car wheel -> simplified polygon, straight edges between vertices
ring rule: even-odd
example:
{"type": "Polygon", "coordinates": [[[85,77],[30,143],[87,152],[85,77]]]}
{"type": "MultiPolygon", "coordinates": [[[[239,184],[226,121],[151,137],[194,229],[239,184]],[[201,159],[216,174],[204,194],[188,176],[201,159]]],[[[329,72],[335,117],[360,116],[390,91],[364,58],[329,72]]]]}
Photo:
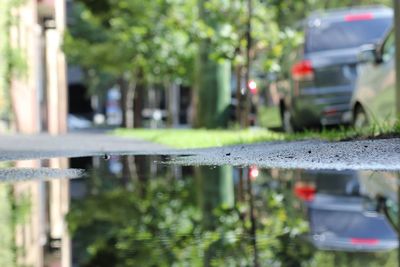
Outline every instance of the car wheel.
{"type": "Polygon", "coordinates": [[[282,116],[282,124],[283,130],[287,133],[293,133],[294,131],[294,127],[292,121],[292,117],[289,110],[285,109],[284,110],[282,116]]]}
{"type": "Polygon", "coordinates": [[[354,128],[359,129],[367,127],[369,124],[367,115],[363,108],[360,106],[356,109],[355,113],[353,123],[354,128]]]}

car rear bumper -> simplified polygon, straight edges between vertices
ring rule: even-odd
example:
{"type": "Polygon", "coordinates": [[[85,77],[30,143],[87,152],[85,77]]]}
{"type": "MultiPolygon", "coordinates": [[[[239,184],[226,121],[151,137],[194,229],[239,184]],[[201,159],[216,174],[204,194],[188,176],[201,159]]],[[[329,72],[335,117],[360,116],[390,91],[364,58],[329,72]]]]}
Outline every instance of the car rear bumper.
{"type": "Polygon", "coordinates": [[[316,247],[321,250],[337,251],[360,252],[375,252],[386,251],[394,249],[398,247],[398,241],[394,239],[380,240],[375,243],[371,244],[357,244],[351,243],[350,238],[330,237],[321,236],[317,235],[313,235],[315,236],[310,237],[311,243],[316,247]]]}
{"type": "Polygon", "coordinates": [[[292,108],[292,112],[293,122],[296,126],[301,127],[322,126],[351,124],[351,112],[350,103],[353,90],[353,86],[339,86],[341,87],[317,88],[305,88],[301,90],[301,94],[293,99],[292,108]]]}

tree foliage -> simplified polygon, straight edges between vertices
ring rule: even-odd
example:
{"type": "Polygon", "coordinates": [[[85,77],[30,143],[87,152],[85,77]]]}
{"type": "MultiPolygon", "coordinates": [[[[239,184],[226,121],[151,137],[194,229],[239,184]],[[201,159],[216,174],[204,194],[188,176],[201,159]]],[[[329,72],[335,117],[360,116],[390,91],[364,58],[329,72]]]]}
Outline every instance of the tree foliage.
{"type": "Polygon", "coordinates": [[[171,1],[160,0],[156,1],[100,1],[103,5],[96,3],[89,7],[82,3],[74,4],[74,14],[69,33],[66,37],[65,49],[70,57],[71,62],[79,64],[90,70],[109,74],[117,77],[125,75],[128,80],[139,79],[146,83],[161,83],[165,79],[173,80],[185,78],[190,65],[193,52],[193,48],[187,28],[191,21],[189,14],[185,10],[190,7],[189,1],[171,1]]]}
{"type": "MultiPolygon", "coordinates": [[[[217,61],[222,58],[232,60],[234,64],[243,64],[244,58],[246,23],[246,2],[242,0],[227,1],[211,0],[205,3],[206,18],[200,17],[196,0],[185,1],[179,0],[135,1],[93,1],[85,0],[75,4],[69,33],[66,37],[66,43],[65,48],[71,62],[79,64],[93,71],[108,73],[115,76],[126,75],[132,79],[138,79],[137,73],[140,69],[144,81],[148,83],[159,83],[165,80],[174,80],[192,82],[194,58],[199,40],[206,40],[210,43],[211,57],[217,61]]],[[[272,48],[279,39],[279,29],[273,20],[274,14],[264,3],[257,0],[255,2],[254,14],[252,18],[253,26],[254,47],[255,51],[262,51],[267,47],[272,48]]]]}

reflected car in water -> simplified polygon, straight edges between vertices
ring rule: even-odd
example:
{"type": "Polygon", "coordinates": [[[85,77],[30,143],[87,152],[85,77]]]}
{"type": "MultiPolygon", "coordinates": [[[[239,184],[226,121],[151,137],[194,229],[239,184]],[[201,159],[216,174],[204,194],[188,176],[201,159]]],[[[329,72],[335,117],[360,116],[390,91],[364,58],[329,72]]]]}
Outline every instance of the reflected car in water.
{"type": "Polygon", "coordinates": [[[347,9],[335,10],[322,13],[315,13],[305,20],[304,27],[305,37],[303,45],[298,48],[291,70],[290,89],[281,97],[280,104],[282,126],[287,131],[300,130],[306,127],[316,127],[351,123],[350,103],[357,75],[356,68],[358,60],[357,56],[360,45],[377,42],[382,39],[392,23],[393,12],[390,8],[382,7],[363,7],[347,9]]]}
{"type": "Polygon", "coordinates": [[[360,173],[356,171],[345,171],[340,173],[332,171],[308,171],[302,173],[302,177],[300,181],[296,182],[295,193],[298,197],[305,201],[310,230],[309,239],[317,249],[327,250],[350,251],[362,251],[369,252],[389,250],[397,247],[398,243],[397,234],[388,218],[379,209],[379,201],[374,197],[375,195],[367,192],[364,182],[369,181],[369,178],[360,179],[360,173]]]}
{"type": "Polygon", "coordinates": [[[359,75],[356,84],[356,88],[351,102],[352,108],[352,116],[353,124],[357,129],[368,125],[374,123],[381,126],[383,123],[394,124],[396,120],[395,107],[395,83],[396,79],[395,68],[395,38],[393,28],[387,35],[383,42],[377,44],[373,44],[362,46],[359,55],[359,59],[365,64],[360,64],[358,68],[359,75]]]}

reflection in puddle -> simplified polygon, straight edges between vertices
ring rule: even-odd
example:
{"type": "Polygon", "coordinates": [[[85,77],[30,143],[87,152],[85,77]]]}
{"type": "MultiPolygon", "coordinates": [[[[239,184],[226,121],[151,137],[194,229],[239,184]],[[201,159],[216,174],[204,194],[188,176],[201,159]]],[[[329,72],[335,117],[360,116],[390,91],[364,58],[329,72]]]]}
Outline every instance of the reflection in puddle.
{"type": "MultiPolygon", "coordinates": [[[[383,195],[367,190],[367,186],[371,186],[371,183],[382,180],[382,177],[367,172],[343,171],[339,173],[330,171],[308,172],[304,171],[302,177],[295,183],[295,194],[306,203],[308,217],[310,228],[311,241],[317,247],[321,249],[351,251],[377,251],[393,249],[397,247],[397,234],[390,223],[392,218],[387,216],[381,211],[391,199],[388,199],[383,195]]],[[[379,188],[376,184],[372,188],[383,193],[387,190],[379,188]]]]}
{"type": "Polygon", "coordinates": [[[40,180],[61,179],[70,179],[82,177],[84,174],[84,170],[80,169],[63,169],[41,168],[2,168],[0,171],[0,183],[5,182],[15,182],[27,180],[40,180]]]}
{"type": "Polygon", "coordinates": [[[4,215],[0,225],[1,247],[0,266],[26,265],[33,266],[181,266],[344,266],[397,265],[398,227],[398,208],[397,201],[398,185],[396,173],[352,171],[315,171],[248,168],[179,166],[161,163],[167,159],[163,157],[127,156],[112,156],[106,160],[101,157],[92,158],[54,159],[35,164],[39,166],[86,169],[86,176],[75,179],[59,179],[47,181],[27,181],[10,184],[0,184],[0,210],[4,215]]]}

